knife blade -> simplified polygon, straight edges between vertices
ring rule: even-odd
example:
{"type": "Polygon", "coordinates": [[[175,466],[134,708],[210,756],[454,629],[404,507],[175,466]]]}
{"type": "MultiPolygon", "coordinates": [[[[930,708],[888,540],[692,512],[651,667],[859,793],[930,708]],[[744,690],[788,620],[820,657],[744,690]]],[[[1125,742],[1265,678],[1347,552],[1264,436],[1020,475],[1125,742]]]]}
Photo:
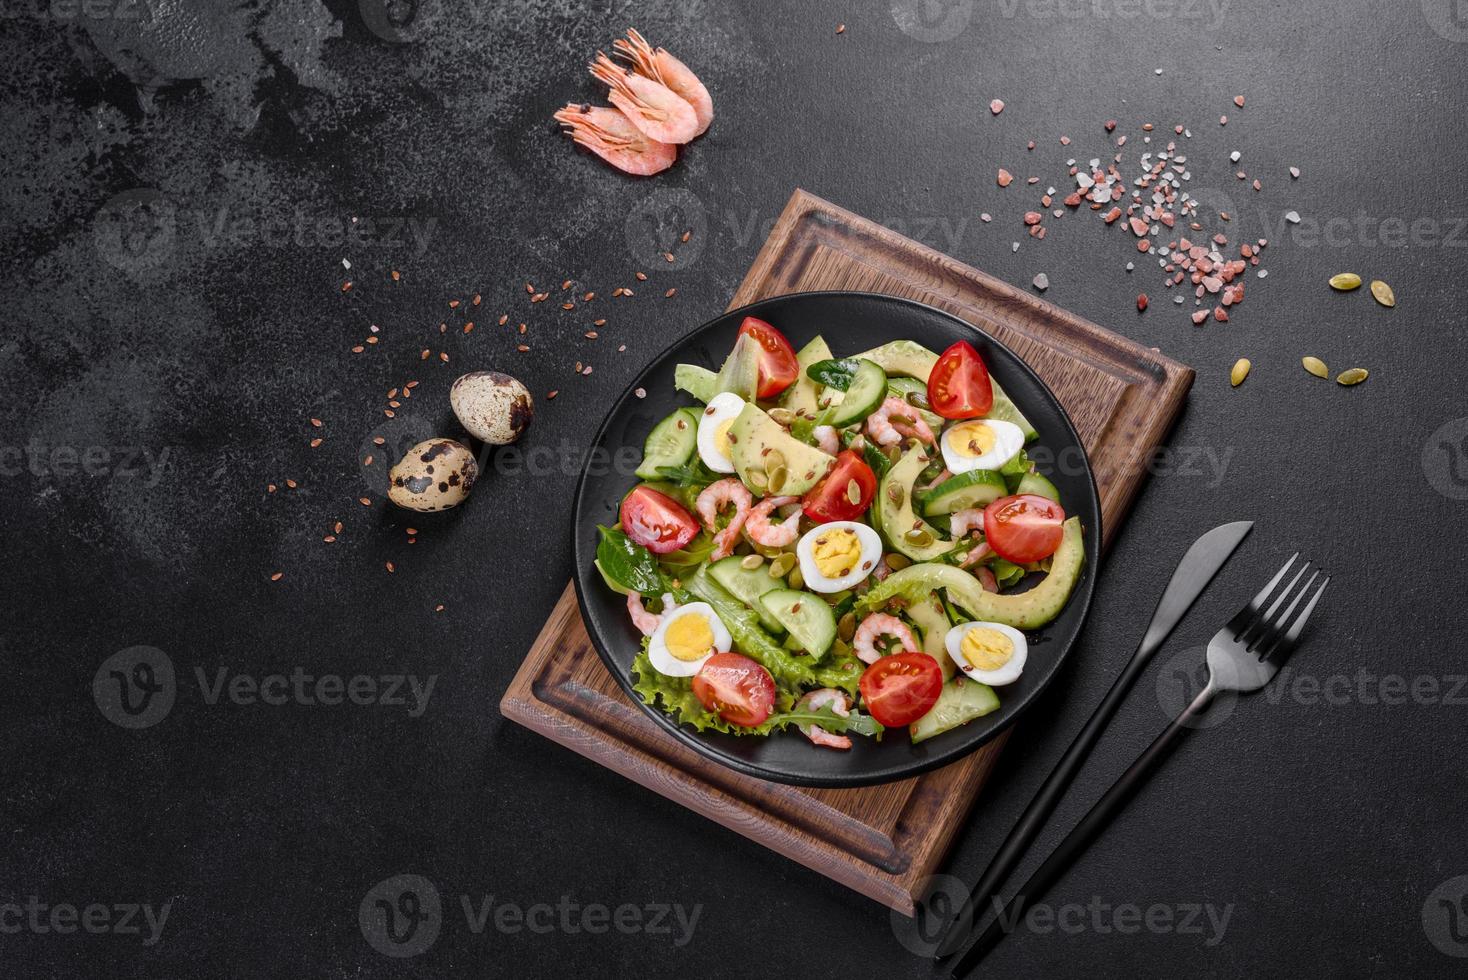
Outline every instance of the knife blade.
{"type": "Polygon", "coordinates": [[[967,945],[976,912],[988,906],[1044,825],[1143,668],[1250,531],[1253,521],[1236,521],[1216,527],[1200,536],[1185,552],[1162,595],[1143,638],[1132,657],[1013,828],[963,906],[955,916],[933,957],[940,964],[967,945]]]}

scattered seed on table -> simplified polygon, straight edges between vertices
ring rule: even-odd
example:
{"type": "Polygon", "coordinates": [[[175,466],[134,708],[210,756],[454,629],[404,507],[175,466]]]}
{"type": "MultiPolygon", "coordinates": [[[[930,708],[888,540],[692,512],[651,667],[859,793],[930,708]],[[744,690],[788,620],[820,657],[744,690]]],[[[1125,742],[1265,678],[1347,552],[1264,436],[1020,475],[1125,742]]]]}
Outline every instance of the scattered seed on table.
{"type": "Polygon", "coordinates": [[[295,489],[298,485],[296,481],[292,479],[288,479],[285,481],[288,488],[295,489]]]}
{"type": "Polygon", "coordinates": [[[267,493],[275,493],[277,490],[277,485],[272,483],[267,485],[267,493]]]}
{"type": "Polygon", "coordinates": [[[377,436],[379,437],[374,437],[373,442],[376,445],[380,446],[384,445],[385,441],[385,437],[377,436]]]}
{"type": "Polygon", "coordinates": [[[323,424],[321,420],[317,418],[310,418],[310,424],[314,427],[321,428],[323,424]]]}
{"type": "Polygon", "coordinates": [[[391,573],[395,572],[395,568],[394,563],[390,561],[386,561],[384,564],[387,572],[391,573]]]}
{"type": "Polygon", "coordinates": [[[392,270],[390,274],[393,281],[398,281],[400,278],[400,274],[398,270],[392,270]]]}
{"type": "Polygon", "coordinates": [[[363,459],[362,464],[365,466],[370,466],[373,462],[375,458],[374,456],[369,454],[363,459]]]}
{"type": "Polygon", "coordinates": [[[320,446],[323,441],[320,437],[312,439],[309,444],[311,448],[315,448],[320,446]]]}
{"type": "Polygon", "coordinates": [[[498,325],[504,326],[508,322],[509,318],[508,314],[502,314],[498,320],[498,325]]]}
{"type": "Polygon", "coordinates": [[[1309,373],[1319,378],[1327,378],[1329,373],[1326,364],[1318,358],[1313,356],[1306,356],[1302,358],[1302,366],[1309,373]]]}
{"type": "Polygon", "coordinates": [[[583,296],[583,301],[588,302],[593,301],[596,295],[594,291],[588,291],[583,296]]]}
{"type": "Polygon", "coordinates": [[[1373,280],[1370,285],[1370,290],[1373,296],[1380,305],[1390,308],[1395,306],[1396,302],[1393,290],[1387,283],[1381,280],[1373,280]]]}
{"type": "Polygon", "coordinates": [[[1354,273],[1347,272],[1334,275],[1329,279],[1329,285],[1334,289],[1338,291],[1349,291],[1358,288],[1362,282],[1360,276],[1354,273]]]}
{"type": "Polygon", "coordinates": [[[591,330],[593,331],[587,331],[584,335],[586,339],[597,339],[599,335],[597,331],[591,330]]]}
{"type": "Polygon", "coordinates": [[[521,344],[517,346],[517,352],[527,352],[530,350],[529,345],[521,344]]]}
{"type": "Polygon", "coordinates": [[[1231,385],[1235,387],[1239,386],[1247,377],[1251,368],[1251,362],[1246,358],[1240,358],[1233,366],[1231,370],[1230,377],[1231,385]]]}
{"type": "Polygon", "coordinates": [[[552,389],[548,391],[546,396],[547,400],[551,400],[555,398],[559,393],[558,389],[552,389]]]}
{"type": "Polygon", "coordinates": [[[669,288],[665,293],[665,298],[671,298],[675,296],[677,291],[675,286],[674,288],[669,288]]]}
{"type": "Polygon", "coordinates": [[[846,29],[846,24],[838,24],[835,31],[836,35],[840,35],[844,33],[846,29]]]}
{"type": "Polygon", "coordinates": [[[593,326],[599,327],[604,326],[607,322],[605,318],[601,318],[593,321],[593,326]]]}
{"type": "Polygon", "coordinates": [[[371,500],[365,496],[358,498],[359,503],[363,506],[371,506],[371,500]]]}
{"type": "Polygon", "coordinates": [[[648,277],[645,273],[639,271],[635,273],[635,278],[639,281],[646,281],[648,277]]]}
{"type": "Polygon", "coordinates": [[[277,571],[270,575],[270,579],[272,582],[280,580],[283,576],[283,572],[277,571]]]}
{"type": "Polygon", "coordinates": [[[448,302],[449,308],[453,309],[457,308],[460,304],[460,300],[454,299],[448,302]]]}
{"type": "Polygon", "coordinates": [[[618,352],[625,352],[627,348],[625,344],[621,344],[618,348],[618,352]]]}
{"type": "Polygon", "coordinates": [[[445,363],[449,362],[449,355],[445,352],[440,352],[439,357],[441,361],[445,363]]]}
{"type": "Polygon", "coordinates": [[[692,234],[691,228],[684,232],[680,237],[680,242],[685,243],[689,242],[691,238],[692,234]]]}
{"type": "Polygon", "coordinates": [[[1349,386],[1357,384],[1365,380],[1368,376],[1368,371],[1363,368],[1352,368],[1340,373],[1336,378],[1337,383],[1344,386],[1349,386]]]}

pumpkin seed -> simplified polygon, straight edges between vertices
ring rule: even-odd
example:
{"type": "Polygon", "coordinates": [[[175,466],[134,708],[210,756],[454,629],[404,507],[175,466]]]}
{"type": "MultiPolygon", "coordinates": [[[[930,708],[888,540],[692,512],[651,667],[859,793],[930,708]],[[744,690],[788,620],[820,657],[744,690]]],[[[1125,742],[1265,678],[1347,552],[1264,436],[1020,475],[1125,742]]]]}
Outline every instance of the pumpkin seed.
{"type": "Polygon", "coordinates": [[[778,466],[782,467],[786,465],[786,460],[783,454],[780,450],[771,448],[764,455],[764,466],[767,472],[778,466]]]}
{"type": "Polygon", "coordinates": [[[925,547],[933,542],[933,535],[925,529],[914,528],[904,533],[904,539],[909,543],[918,547],[925,547]]]}
{"type": "Polygon", "coordinates": [[[905,489],[901,484],[893,483],[887,489],[886,496],[893,506],[897,507],[901,506],[905,497],[905,489]]]}
{"type": "Polygon", "coordinates": [[[884,556],[888,568],[892,571],[899,571],[909,566],[911,563],[910,559],[903,555],[896,553],[892,553],[884,556]]]}
{"type": "Polygon", "coordinates": [[[752,570],[760,568],[764,563],[763,557],[757,554],[751,554],[744,557],[741,561],[741,567],[746,570],[752,570]]]}
{"type": "Polygon", "coordinates": [[[1302,365],[1307,372],[1319,378],[1327,378],[1329,373],[1326,364],[1318,358],[1311,356],[1306,356],[1302,358],[1302,365]]]}
{"type": "Polygon", "coordinates": [[[921,409],[929,409],[930,404],[925,393],[914,391],[910,391],[905,396],[905,401],[912,406],[921,409]]]}
{"type": "Polygon", "coordinates": [[[854,612],[848,611],[839,620],[837,626],[837,633],[839,638],[843,641],[849,642],[854,635],[856,625],[854,612]]]}
{"type": "Polygon", "coordinates": [[[767,573],[773,578],[783,578],[794,568],[796,561],[796,555],[789,553],[784,553],[772,560],[767,573]]]}
{"type": "Polygon", "coordinates": [[[1245,380],[1249,373],[1251,368],[1251,362],[1246,358],[1240,358],[1234,365],[1231,371],[1230,378],[1232,386],[1237,387],[1245,380]]]}
{"type": "Polygon", "coordinates": [[[802,573],[798,567],[791,570],[788,576],[787,581],[788,587],[793,590],[801,590],[804,585],[804,581],[802,573]]]}
{"type": "Polygon", "coordinates": [[[754,490],[762,490],[766,488],[768,484],[768,477],[764,471],[756,469],[750,469],[745,477],[747,481],[754,490]]]}
{"type": "Polygon", "coordinates": [[[1329,281],[1330,286],[1339,291],[1347,291],[1355,289],[1361,285],[1362,281],[1359,275],[1347,272],[1337,274],[1331,277],[1329,281]]]}
{"type": "Polygon", "coordinates": [[[767,413],[771,419],[780,425],[788,428],[795,421],[795,414],[791,410],[780,407],[776,407],[770,409],[767,413]]]}
{"type": "Polygon", "coordinates": [[[784,487],[787,477],[786,467],[782,464],[772,467],[767,466],[768,482],[768,489],[773,494],[778,494],[780,490],[784,487]]]}
{"type": "Polygon", "coordinates": [[[848,481],[846,489],[846,497],[851,504],[856,505],[860,503],[862,493],[861,486],[853,479],[848,481]]]}
{"type": "Polygon", "coordinates": [[[1351,368],[1342,372],[1336,377],[1336,381],[1341,385],[1348,386],[1357,384],[1365,380],[1368,376],[1368,371],[1363,368],[1351,368]]]}
{"type": "Polygon", "coordinates": [[[1374,298],[1382,305],[1389,308],[1395,306],[1396,302],[1393,290],[1388,284],[1380,280],[1373,280],[1370,285],[1370,290],[1374,298]]]}
{"type": "Polygon", "coordinates": [[[884,448],[883,451],[889,460],[894,463],[898,462],[901,456],[901,449],[899,445],[894,444],[884,448]]]}

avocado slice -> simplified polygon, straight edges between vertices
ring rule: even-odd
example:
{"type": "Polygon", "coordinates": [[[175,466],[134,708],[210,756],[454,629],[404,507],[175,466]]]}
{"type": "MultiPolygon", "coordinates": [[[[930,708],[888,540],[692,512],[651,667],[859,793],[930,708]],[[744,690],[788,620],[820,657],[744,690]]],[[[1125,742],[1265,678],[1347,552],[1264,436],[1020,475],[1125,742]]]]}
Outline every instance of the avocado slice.
{"type": "Polygon", "coordinates": [[[946,638],[951,626],[939,600],[936,595],[931,594],[911,604],[904,612],[920,630],[922,641],[922,651],[933,657],[942,669],[945,681],[952,679],[957,668],[947,653],[946,638]]]}
{"type": "MultiPolygon", "coordinates": [[[[926,384],[939,357],[921,345],[911,340],[896,340],[855,356],[875,361],[890,375],[905,376],[920,379],[926,384]]],[[[991,377],[994,401],[986,417],[1008,421],[1016,425],[1023,431],[1027,443],[1038,437],[1038,433],[997,381],[991,377]]]]}
{"type": "Polygon", "coordinates": [[[942,538],[940,531],[917,517],[913,505],[913,485],[929,462],[921,446],[913,446],[895,463],[882,480],[878,495],[881,501],[878,524],[890,548],[901,553],[916,562],[929,562],[953,549],[953,542],[942,538]],[[910,531],[926,531],[932,539],[927,545],[915,545],[905,537],[910,531]]]}
{"type": "Polygon", "coordinates": [[[772,494],[799,496],[819,482],[834,463],[834,458],[796,439],[753,403],[748,403],[731,425],[729,432],[732,445],[730,456],[740,480],[758,495],[772,494]],[[768,486],[768,467],[775,452],[784,458],[786,475],[782,485],[772,488],[768,486]]]}
{"type": "Polygon", "coordinates": [[[1050,572],[1038,585],[1023,593],[1000,594],[985,591],[974,576],[954,566],[932,562],[914,565],[894,573],[867,593],[857,604],[858,615],[865,615],[898,595],[912,602],[937,589],[946,589],[949,600],[969,613],[976,620],[1000,623],[1022,630],[1038,628],[1053,620],[1064,607],[1078,581],[1085,559],[1083,538],[1079,518],[1071,517],[1064,523],[1062,540],[1052,559],[1050,572]]]}
{"type": "Polygon", "coordinates": [[[821,393],[821,386],[806,376],[806,369],[811,365],[831,358],[831,353],[828,346],[821,336],[817,336],[804,346],[796,355],[799,368],[799,375],[796,381],[781,395],[779,404],[790,411],[813,419],[818,411],[818,398],[821,393]]]}

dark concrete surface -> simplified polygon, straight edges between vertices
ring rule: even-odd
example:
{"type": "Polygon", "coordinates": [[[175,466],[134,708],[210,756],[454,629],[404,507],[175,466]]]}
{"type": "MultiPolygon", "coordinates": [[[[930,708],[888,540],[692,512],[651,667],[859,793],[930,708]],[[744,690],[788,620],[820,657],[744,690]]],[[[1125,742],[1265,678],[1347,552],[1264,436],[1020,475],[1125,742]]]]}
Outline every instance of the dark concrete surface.
{"type": "Polygon", "coordinates": [[[872,903],[500,718],[497,700],[569,575],[566,525],[579,451],[607,405],[655,351],[722,308],[792,189],[799,185],[1018,284],[1048,273],[1049,299],[1193,365],[1200,374],[1171,446],[1105,562],[1089,626],[1068,670],[1020,727],[954,852],[950,871],[971,881],[1127,656],[1185,544],[1221,521],[1252,517],[1258,527],[1142,680],[1042,842],[1047,849],[1161,728],[1208,636],[1289,552],[1303,548],[1337,576],[1285,683],[1191,740],[1047,901],[1061,924],[1024,926],[987,960],[984,976],[1461,976],[1468,950],[1464,655],[1465,325],[1468,9],[1455,0],[1332,3],[980,0],[941,3],[647,2],[423,4],[405,29],[375,5],[7,0],[3,32],[3,412],[5,557],[0,973],[7,977],[932,976],[915,932],[872,903]],[[1193,191],[1235,211],[1231,232],[1272,242],[1231,323],[1194,328],[1123,234],[1067,214],[1039,244],[1020,235],[1019,217],[1072,157],[1106,156],[1106,118],[1140,150],[1141,123],[1186,124],[1193,191]],[[582,64],[632,23],[702,75],[717,100],[714,127],[660,178],[624,178],[555,134],[548,117],[561,101],[600,99],[582,64]],[[496,455],[467,507],[429,520],[387,510],[377,493],[387,444],[454,431],[445,390],[460,371],[495,367],[524,379],[540,402],[524,449],[545,447],[533,472],[496,455]],[[363,931],[402,890],[399,875],[423,875],[440,898],[439,925],[400,947],[363,931]],[[292,694],[293,673],[433,679],[423,711],[377,687],[336,706],[292,694]],[[142,656],[162,693],[134,729],[108,694],[142,656]],[[1324,285],[1346,269],[1395,286],[1394,311],[1324,285]],[[1308,377],[1302,354],[1372,371],[1354,390],[1308,377]],[[671,266],[655,257],[681,225],[696,230],[671,266]],[[563,313],[560,281],[599,297],[563,313]],[[386,391],[421,381],[389,421],[386,391]],[[1226,373],[1244,355],[1254,374],[1235,391],[1226,373]],[[477,932],[461,901],[496,910],[477,932]],[[1233,149],[1262,192],[1234,179],[1233,149]],[[527,280],[553,297],[532,307],[527,280]]]}

